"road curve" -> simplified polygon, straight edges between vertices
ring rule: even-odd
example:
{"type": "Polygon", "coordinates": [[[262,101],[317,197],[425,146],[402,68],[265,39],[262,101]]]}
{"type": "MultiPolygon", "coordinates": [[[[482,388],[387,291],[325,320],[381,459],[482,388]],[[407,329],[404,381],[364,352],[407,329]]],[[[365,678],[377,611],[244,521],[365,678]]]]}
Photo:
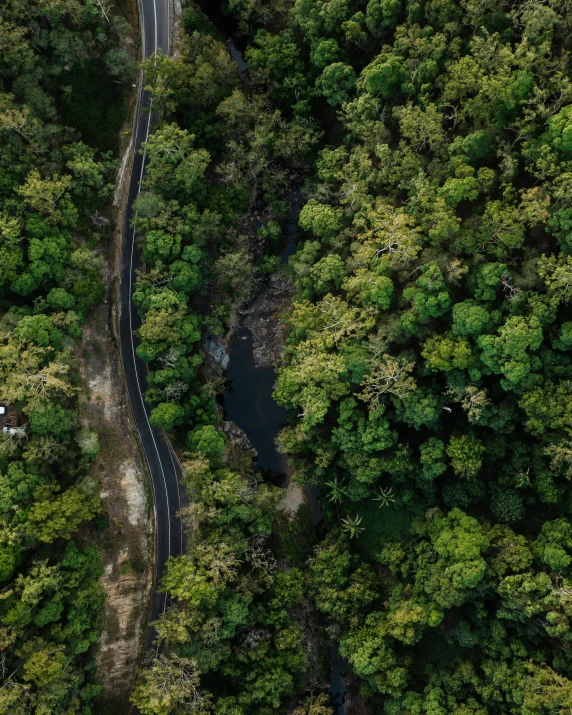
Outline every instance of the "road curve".
{"type": "MultiPolygon", "coordinates": [[[[151,105],[151,98],[140,86],[135,121],[134,138],[134,160],[130,179],[128,201],[122,233],[120,294],[120,339],[124,371],[131,408],[147,463],[153,490],[156,539],[156,555],[153,592],[150,619],[155,620],[167,607],[167,595],[156,593],[156,586],[160,581],[168,557],[181,555],[183,547],[183,533],[180,519],[177,515],[180,509],[179,475],[180,469],[161,430],[154,429],[149,423],[149,409],[142,397],[146,389],[146,366],[136,355],[137,340],[133,333],[139,328],[141,321],[132,302],[132,294],[137,271],[141,266],[141,253],[137,245],[135,231],[129,226],[133,202],[138,194],[146,163],[145,156],[140,154],[141,144],[147,139],[158,117],[148,111],[151,105]]],[[[138,0],[143,44],[143,57],[148,58],[160,49],[165,53],[169,53],[170,33],[169,0],[138,0]]],[[[147,647],[154,636],[150,629],[147,638],[147,647]]]]}

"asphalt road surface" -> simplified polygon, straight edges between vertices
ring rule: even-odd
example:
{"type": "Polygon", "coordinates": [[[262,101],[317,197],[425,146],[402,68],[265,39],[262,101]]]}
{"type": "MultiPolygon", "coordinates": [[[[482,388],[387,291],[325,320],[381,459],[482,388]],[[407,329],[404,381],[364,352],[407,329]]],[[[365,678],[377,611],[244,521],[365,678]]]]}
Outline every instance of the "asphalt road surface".
{"type": "MultiPolygon", "coordinates": [[[[155,587],[160,580],[168,557],[182,555],[183,535],[181,522],[177,514],[180,509],[179,475],[180,468],[161,431],[151,427],[149,420],[149,410],[142,397],[146,389],[146,366],[136,355],[137,340],[133,333],[139,328],[141,322],[132,301],[132,293],[137,271],[141,266],[140,250],[137,245],[135,233],[129,226],[133,202],[139,193],[146,162],[145,156],[139,153],[142,143],[147,139],[158,117],[149,112],[151,101],[148,93],[141,93],[139,99],[135,126],[134,147],[135,155],[129,188],[128,204],[122,239],[120,299],[120,335],[125,377],[132,410],[146,459],[153,488],[156,531],[156,554],[155,587]]],[[[151,57],[160,47],[166,55],[169,51],[170,29],[169,0],[139,0],[140,19],[143,38],[143,58],[151,57]]],[[[158,594],[154,587],[150,618],[154,621],[165,609],[168,603],[166,594],[158,594]]],[[[147,638],[148,647],[154,635],[150,629],[147,638]]]]}

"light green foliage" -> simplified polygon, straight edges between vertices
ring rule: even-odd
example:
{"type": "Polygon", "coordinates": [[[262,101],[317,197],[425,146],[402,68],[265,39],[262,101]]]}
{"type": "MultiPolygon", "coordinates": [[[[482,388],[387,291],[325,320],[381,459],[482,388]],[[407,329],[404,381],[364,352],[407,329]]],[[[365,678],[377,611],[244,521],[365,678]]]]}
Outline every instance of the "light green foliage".
{"type": "Polygon", "coordinates": [[[132,701],[144,715],[167,715],[183,707],[188,714],[203,712],[208,704],[208,698],[198,690],[199,678],[196,668],[196,663],[188,659],[175,656],[169,658],[163,655],[158,655],[156,659],[149,664],[149,668],[142,671],[140,679],[132,695],[132,701]]]}
{"type": "Polygon", "coordinates": [[[37,434],[44,435],[55,435],[62,437],[71,431],[76,427],[77,419],[76,413],[70,410],[66,410],[57,402],[52,404],[44,402],[36,404],[32,409],[27,410],[27,414],[32,431],[37,434]]]}
{"type": "Polygon", "coordinates": [[[46,315],[40,314],[39,315],[23,317],[18,323],[14,331],[15,337],[23,342],[28,342],[46,348],[50,347],[55,348],[61,347],[62,334],[58,329],[54,327],[53,323],[46,315]]]}
{"type": "Polygon", "coordinates": [[[63,288],[53,288],[46,297],[46,301],[52,310],[67,310],[72,309],[75,303],[74,297],[63,288]]]}
{"type": "Polygon", "coordinates": [[[150,421],[153,426],[168,430],[172,429],[172,427],[179,423],[184,416],[185,412],[181,406],[175,403],[159,403],[151,412],[150,417],[150,421]]]}
{"type": "Polygon", "coordinates": [[[542,390],[537,388],[523,394],[519,402],[528,419],[525,423],[526,429],[533,434],[540,435],[547,429],[562,432],[568,435],[572,434],[572,414],[570,410],[570,401],[572,393],[572,383],[568,381],[562,381],[557,384],[547,382],[542,390]]]}
{"type": "Polygon", "coordinates": [[[193,548],[188,554],[170,561],[162,585],[184,608],[172,607],[163,614],[156,625],[159,641],[173,652],[181,648],[187,655],[183,658],[174,653],[153,660],[141,673],[132,700],[148,713],[169,713],[184,695],[186,707],[199,711],[211,700],[220,708],[231,698],[242,713],[253,707],[278,710],[301,683],[305,661],[300,643],[301,633],[291,622],[289,610],[297,607],[302,597],[302,574],[295,569],[284,572],[277,570],[276,561],[266,543],[279,495],[276,489],[258,483],[251,473],[249,479],[227,468],[213,469],[203,454],[184,464],[183,480],[193,504],[186,512],[194,519],[193,548]],[[216,692],[212,695],[200,687],[203,674],[217,681],[216,692]],[[187,677],[180,678],[180,667],[188,669],[187,677]],[[185,692],[183,684],[193,681],[193,688],[185,692]],[[163,686],[168,668],[169,688],[163,686]]]}
{"type": "Polygon", "coordinates": [[[317,237],[323,239],[331,239],[340,230],[341,224],[341,211],[312,199],[303,208],[300,213],[299,220],[299,224],[301,228],[312,233],[317,237]]]}
{"type": "Polygon", "coordinates": [[[507,273],[506,265],[499,263],[494,262],[482,264],[478,267],[475,273],[475,299],[483,301],[492,301],[497,297],[501,282],[501,278],[507,273]]]}
{"type": "Polygon", "coordinates": [[[164,231],[155,230],[148,233],[146,239],[145,253],[148,260],[158,261],[157,260],[169,261],[174,259],[180,254],[181,248],[181,236],[171,234],[164,231]]]}
{"type": "Polygon", "coordinates": [[[110,199],[114,186],[119,126],[125,121],[124,89],[134,82],[134,55],[130,28],[119,7],[97,6],[87,0],[65,0],[61,2],[3,3],[0,12],[0,384],[0,402],[19,421],[16,428],[0,433],[0,629],[1,633],[0,712],[85,715],[99,711],[94,703],[100,692],[90,648],[99,639],[100,617],[104,596],[100,581],[103,571],[98,547],[86,544],[94,541],[89,521],[101,510],[93,481],[85,477],[99,450],[97,432],[80,428],[78,394],[83,381],[78,368],[84,352],[77,346],[88,310],[102,302],[105,290],[101,276],[111,232],[110,199]]]}
{"type": "Polygon", "coordinates": [[[340,256],[336,254],[327,254],[315,264],[312,270],[312,276],[314,280],[314,286],[315,290],[318,295],[323,294],[332,289],[339,289],[346,275],[344,263],[340,256]]]}
{"type": "Polygon", "coordinates": [[[46,488],[36,493],[36,503],[32,506],[27,522],[30,534],[41,541],[50,543],[57,538],[69,539],[70,535],[76,530],[80,523],[91,519],[99,509],[99,498],[89,497],[77,489],[71,488],[60,494],[54,494],[54,489],[46,488]]]}
{"type": "Polygon", "coordinates": [[[560,110],[557,114],[550,118],[548,122],[549,132],[548,136],[551,144],[568,156],[572,156],[572,110],[569,105],[560,110]]]}
{"type": "Polygon", "coordinates": [[[388,57],[381,56],[375,60],[363,70],[360,80],[360,84],[372,95],[384,99],[389,99],[395,96],[399,90],[406,77],[406,72],[399,58],[393,55],[386,56],[388,57]]]}
{"type": "Polygon", "coordinates": [[[481,467],[483,454],[485,449],[483,445],[474,435],[469,434],[465,434],[458,437],[454,436],[451,437],[446,451],[451,461],[451,465],[455,473],[462,477],[472,477],[476,475],[481,467]]]}
{"type": "Polygon", "coordinates": [[[68,190],[72,181],[71,175],[60,177],[54,174],[52,178],[42,179],[40,173],[34,169],[28,176],[26,182],[18,188],[18,193],[30,208],[44,217],[48,225],[74,226],[77,222],[78,214],[71,201],[68,190]]]}
{"type": "Polygon", "coordinates": [[[461,604],[465,590],[475,588],[485,576],[486,564],[481,554],[489,547],[489,541],[477,520],[466,515],[461,510],[454,510],[445,518],[436,517],[430,528],[432,545],[439,557],[437,563],[428,569],[427,574],[420,572],[418,577],[424,582],[424,590],[435,598],[436,602],[445,607],[461,604]]]}
{"type": "Polygon", "coordinates": [[[348,101],[351,93],[355,88],[356,84],[356,75],[351,65],[347,65],[340,62],[336,62],[325,67],[321,75],[317,80],[316,85],[329,104],[335,107],[348,101]]]}
{"type": "Polygon", "coordinates": [[[195,199],[204,191],[204,173],[210,161],[210,155],[203,149],[193,149],[194,137],[174,124],[164,126],[152,134],[142,148],[149,159],[145,180],[145,186],[170,198],[176,198],[180,197],[188,201],[195,199]]]}
{"type": "Polygon", "coordinates": [[[432,369],[447,372],[454,369],[466,369],[471,365],[472,359],[472,352],[469,342],[464,338],[454,338],[449,334],[430,336],[425,342],[421,354],[425,359],[427,367],[432,369]]]}
{"type": "Polygon", "coordinates": [[[318,68],[323,69],[337,60],[340,53],[340,49],[337,42],[334,38],[329,38],[327,39],[320,39],[312,50],[311,61],[318,68]]]}
{"type": "Polygon", "coordinates": [[[534,352],[542,343],[543,335],[540,323],[536,316],[531,316],[528,320],[520,316],[511,316],[498,331],[498,336],[486,335],[480,336],[477,342],[482,350],[481,359],[485,365],[498,374],[502,374],[505,379],[500,383],[509,389],[521,382],[538,363],[528,351],[534,352]]]}
{"type": "Polygon", "coordinates": [[[97,161],[96,156],[96,150],[82,142],[78,142],[65,147],[64,152],[67,168],[75,175],[72,184],[72,193],[81,196],[89,195],[90,191],[97,190],[100,195],[111,195],[114,185],[105,183],[106,175],[110,169],[115,168],[115,162],[109,160],[109,155],[105,155],[104,161],[97,161]]]}
{"type": "Polygon", "coordinates": [[[391,304],[394,293],[394,288],[393,283],[389,277],[371,272],[366,269],[361,269],[356,272],[345,280],[343,287],[358,303],[362,302],[364,306],[371,305],[383,310],[387,310],[391,304]]]}
{"type": "Polygon", "coordinates": [[[415,287],[407,288],[403,291],[403,296],[412,302],[415,316],[422,323],[428,322],[443,315],[450,310],[452,304],[440,269],[437,264],[434,263],[421,267],[421,276],[415,280],[415,287]]]}
{"type": "Polygon", "coordinates": [[[330,541],[318,547],[311,563],[312,575],[312,585],[315,590],[314,596],[317,608],[323,612],[332,614],[336,619],[345,622],[355,614],[364,613],[375,597],[375,593],[372,589],[373,575],[367,566],[359,567],[356,560],[348,552],[344,541],[330,541]]]}
{"type": "Polygon", "coordinates": [[[191,451],[200,453],[211,458],[219,456],[225,444],[225,440],[224,435],[219,432],[211,425],[206,425],[201,427],[197,427],[188,434],[187,442],[191,451]]]}
{"type": "Polygon", "coordinates": [[[441,475],[446,470],[445,455],[445,446],[442,441],[432,436],[428,441],[421,445],[420,450],[421,455],[420,460],[422,467],[422,478],[426,480],[430,481],[441,475]]]}
{"type": "Polygon", "coordinates": [[[24,263],[24,253],[21,244],[23,237],[21,233],[21,223],[16,219],[2,214],[0,217],[0,267],[0,285],[13,282],[17,276],[24,263]]]}
{"type": "Polygon", "coordinates": [[[467,336],[476,337],[483,333],[488,332],[491,326],[491,315],[489,310],[482,306],[471,300],[467,300],[462,302],[456,303],[453,307],[453,318],[452,333],[456,336],[467,336]]]}
{"type": "Polygon", "coordinates": [[[327,696],[323,693],[315,697],[312,695],[299,707],[293,711],[292,715],[332,715],[332,710],[329,705],[327,696]]]}

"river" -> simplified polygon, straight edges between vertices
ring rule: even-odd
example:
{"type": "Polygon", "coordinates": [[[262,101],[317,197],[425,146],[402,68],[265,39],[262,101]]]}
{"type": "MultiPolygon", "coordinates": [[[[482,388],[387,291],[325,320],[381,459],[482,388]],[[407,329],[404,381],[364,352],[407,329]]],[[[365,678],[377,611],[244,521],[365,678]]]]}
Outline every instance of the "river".
{"type": "MultiPolygon", "coordinates": [[[[276,403],[272,397],[276,376],[274,367],[260,367],[256,365],[253,352],[253,335],[245,323],[247,317],[243,315],[228,344],[229,364],[226,374],[229,384],[223,406],[226,419],[230,420],[243,430],[258,454],[257,464],[269,480],[282,487],[287,487],[287,458],[278,452],[275,445],[276,436],[286,420],[287,410],[276,403]]],[[[290,256],[296,251],[296,227],[301,206],[299,192],[294,191],[289,194],[290,204],[286,225],[285,246],[280,255],[282,266],[286,265],[290,256]]],[[[266,290],[267,286],[264,282],[259,288],[252,302],[266,290]]]]}
{"type": "MultiPolygon", "coordinates": [[[[231,337],[228,346],[229,363],[226,372],[228,386],[223,405],[225,418],[235,423],[245,434],[257,453],[257,464],[266,480],[285,488],[288,482],[286,457],[276,450],[275,440],[279,431],[286,421],[287,411],[273,400],[272,395],[277,374],[273,367],[257,367],[253,352],[253,336],[243,316],[231,337]]],[[[220,2],[198,2],[199,7],[225,40],[243,82],[249,86],[248,67],[243,55],[245,44],[236,40],[236,25],[232,19],[222,13],[220,2]]],[[[341,678],[346,665],[335,644],[331,650],[331,677],[329,691],[330,700],[335,715],[344,715],[344,700],[346,691],[341,678]]],[[[285,246],[280,255],[282,266],[286,265],[289,258],[296,250],[296,232],[301,203],[300,190],[293,190],[289,196],[290,207],[286,224],[285,246]]],[[[316,487],[306,488],[306,499],[315,525],[322,520],[316,487]]],[[[259,289],[254,299],[267,288],[264,283],[259,289]]]]}
{"type": "MultiPolygon", "coordinates": [[[[288,483],[286,458],[276,450],[275,439],[287,416],[287,411],[272,399],[276,373],[273,367],[256,367],[253,351],[253,335],[245,323],[244,315],[231,337],[228,346],[229,361],[226,376],[229,382],[223,405],[225,417],[243,430],[258,454],[257,463],[265,478],[278,486],[286,487],[288,483]]],[[[344,701],[346,690],[342,682],[342,675],[345,668],[345,660],[340,656],[337,646],[331,648],[331,675],[329,693],[331,704],[335,715],[344,715],[344,701]]],[[[286,230],[286,246],[280,255],[283,266],[295,250],[296,227],[300,208],[299,194],[294,192],[290,195],[291,203],[286,230]]],[[[315,525],[321,521],[317,487],[306,488],[306,499],[315,525]]],[[[264,283],[259,289],[257,296],[266,289],[264,283]]]]}

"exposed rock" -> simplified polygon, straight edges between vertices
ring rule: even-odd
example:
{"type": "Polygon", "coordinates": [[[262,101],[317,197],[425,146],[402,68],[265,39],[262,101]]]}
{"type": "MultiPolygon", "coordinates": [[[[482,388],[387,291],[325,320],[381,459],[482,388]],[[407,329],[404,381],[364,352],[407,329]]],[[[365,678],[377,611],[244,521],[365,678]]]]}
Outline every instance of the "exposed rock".
{"type": "Polygon", "coordinates": [[[145,484],[144,468],[137,446],[137,438],[132,425],[125,392],[122,387],[117,345],[110,332],[111,312],[108,304],[92,310],[86,321],[78,351],[81,360],[85,391],[82,397],[82,427],[98,431],[100,446],[99,456],[92,468],[92,473],[99,480],[102,505],[111,525],[101,536],[102,559],[105,571],[102,581],[106,594],[100,643],[96,653],[97,675],[102,687],[102,704],[113,702],[119,714],[128,708],[127,699],[136,677],[138,661],[145,641],[147,609],[152,587],[153,537],[152,514],[145,484]]]}
{"type": "Polygon", "coordinates": [[[291,520],[294,518],[299,508],[305,501],[305,496],[304,489],[301,485],[294,482],[290,479],[288,483],[285,495],[279,503],[277,509],[283,512],[291,520]]]}
{"type": "Polygon", "coordinates": [[[368,715],[368,710],[363,700],[357,691],[358,683],[352,683],[353,687],[347,690],[344,701],[344,711],[346,715],[368,715]]]}
{"type": "Polygon", "coordinates": [[[245,312],[244,324],[251,332],[253,336],[253,354],[256,367],[278,366],[281,362],[284,342],[284,324],[280,318],[281,314],[289,308],[295,291],[293,280],[280,271],[271,276],[268,285],[263,288],[245,312]]]}
{"type": "Polygon", "coordinates": [[[227,369],[230,359],[230,357],[227,351],[226,347],[218,336],[208,335],[203,339],[203,346],[205,351],[223,370],[227,369]]]}
{"type": "Polygon", "coordinates": [[[256,458],[257,453],[247,437],[246,433],[233,422],[231,421],[223,421],[222,431],[228,439],[232,448],[240,451],[244,453],[249,453],[256,458]]]}

